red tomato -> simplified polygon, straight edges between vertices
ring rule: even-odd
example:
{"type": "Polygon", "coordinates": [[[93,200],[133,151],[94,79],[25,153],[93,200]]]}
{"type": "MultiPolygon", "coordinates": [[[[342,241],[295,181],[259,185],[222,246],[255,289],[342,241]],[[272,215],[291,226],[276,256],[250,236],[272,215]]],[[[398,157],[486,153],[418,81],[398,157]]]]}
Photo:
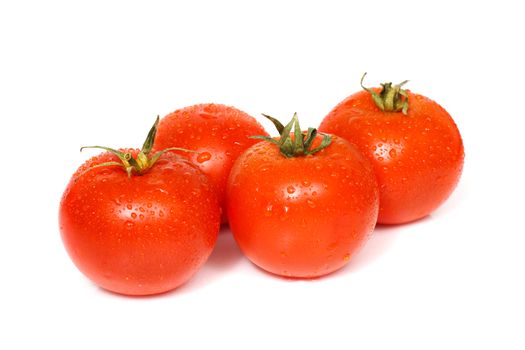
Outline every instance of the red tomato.
{"type": "Polygon", "coordinates": [[[362,153],[372,162],[380,188],[380,206],[378,223],[395,224],[409,222],[426,216],[442,204],[449,196],[457,185],[463,168],[464,150],[460,134],[452,118],[440,105],[426,97],[400,88],[402,84],[395,86],[388,83],[379,89],[368,89],[351,95],[334,108],[325,118],[318,129],[341,136],[357,146],[362,153]]]}
{"type": "Polygon", "coordinates": [[[154,145],[154,149],[162,149],[175,146],[198,151],[198,153],[187,153],[181,154],[186,157],[209,177],[212,183],[216,188],[223,213],[223,222],[227,222],[224,202],[226,182],[233,163],[240,154],[258,141],[249,137],[255,135],[267,135],[262,126],[251,116],[233,107],[217,104],[200,104],[177,110],[164,117],[160,123],[156,140],[154,145]]]}
{"type": "MultiPolygon", "coordinates": [[[[314,135],[312,145],[300,146],[305,150],[313,150],[324,143],[326,147],[316,152],[299,151],[284,155],[281,148],[269,142],[262,142],[253,146],[238,158],[230,174],[227,190],[229,223],[233,234],[242,251],[253,263],[274,274],[292,277],[311,278],[328,274],[344,266],[373,230],[376,222],[378,207],[378,189],[371,165],[351,144],[335,135],[327,147],[325,142],[329,135],[314,135]]],[[[280,129],[282,139],[289,131],[280,129]]],[[[294,144],[298,134],[289,139],[294,144]]],[[[298,135],[308,141],[308,136],[298,135]]]]}
{"type": "MultiPolygon", "coordinates": [[[[215,193],[206,176],[186,160],[176,155],[165,153],[154,164],[147,164],[143,171],[131,171],[130,176],[119,166],[119,158],[114,154],[107,152],[86,161],[73,176],[65,191],[60,204],[59,219],[62,238],[67,251],[78,268],[97,285],[114,292],[130,295],[145,295],[165,292],[175,288],[189,279],[207,259],[215,244],[220,224],[220,210],[215,193]]],[[[139,150],[121,150],[121,154],[130,154],[134,160],[141,158],[139,150]]]]}

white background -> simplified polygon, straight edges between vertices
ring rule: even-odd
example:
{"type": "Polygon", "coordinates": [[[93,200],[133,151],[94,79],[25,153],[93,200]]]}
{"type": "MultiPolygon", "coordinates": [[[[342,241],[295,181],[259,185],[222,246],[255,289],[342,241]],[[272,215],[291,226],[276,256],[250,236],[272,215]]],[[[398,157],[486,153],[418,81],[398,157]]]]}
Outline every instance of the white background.
{"type": "Polygon", "coordinates": [[[523,90],[525,56],[522,51],[525,28],[519,2],[364,1],[285,2],[268,0],[258,3],[223,1],[160,2],[62,1],[0,1],[0,143],[2,147],[0,178],[0,349],[58,348],[79,349],[235,348],[254,349],[290,348],[423,349],[477,348],[524,349],[525,316],[523,200],[524,192],[524,110],[523,90]],[[240,253],[227,229],[223,230],[211,259],[187,285],[159,297],[131,298],[108,293],[91,284],[72,264],[61,243],[57,221],[59,199],[73,171],[94,152],[78,153],[81,145],[102,144],[114,147],[140,146],[157,113],[162,116],[180,107],[207,101],[233,105],[257,117],[270,131],[270,125],[259,116],[262,111],[287,120],[297,110],[304,127],[316,125],[337,102],[359,89],[359,78],[367,70],[367,85],[410,79],[409,88],[441,103],[454,117],[465,141],[465,169],[459,186],[447,203],[426,219],[407,225],[379,228],[364,249],[342,271],[315,281],[293,281],[273,277],[252,266],[240,253]]]}

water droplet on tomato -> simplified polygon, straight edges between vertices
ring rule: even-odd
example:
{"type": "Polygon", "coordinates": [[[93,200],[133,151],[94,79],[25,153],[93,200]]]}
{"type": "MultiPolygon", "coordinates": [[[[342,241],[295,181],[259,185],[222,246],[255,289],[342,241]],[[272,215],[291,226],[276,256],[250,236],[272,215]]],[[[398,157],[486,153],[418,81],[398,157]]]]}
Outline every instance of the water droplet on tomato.
{"type": "Polygon", "coordinates": [[[202,163],[211,159],[211,154],[208,152],[201,152],[197,157],[197,161],[200,163],[202,163]]]}
{"type": "Polygon", "coordinates": [[[395,149],[391,149],[389,152],[389,156],[392,158],[395,158],[397,155],[397,153],[395,149]]]}
{"type": "Polygon", "coordinates": [[[265,211],[264,215],[267,216],[271,216],[272,214],[273,205],[272,204],[268,204],[265,210],[265,211]]]}
{"type": "Polygon", "coordinates": [[[289,186],[287,187],[287,191],[289,194],[293,194],[296,190],[294,186],[289,186]]]}
{"type": "Polygon", "coordinates": [[[132,205],[131,204],[127,204],[126,206],[128,210],[132,210],[132,205]]]}
{"type": "Polygon", "coordinates": [[[346,254],[343,256],[343,260],[345,261],[349,261],[350,257],[350,254],[346,254]]]}
{"type": "Polygon", "coordinates": [[[160,218],[161,217],[164,217],[164,213],[161,209],[158,214],[160,218]]]}
{"type": "Polygon", "coordinates": [[[308,187],[310,184],[310,182],[308,181],[304,181],[302,182],[303,186],[308,187]]]}
{"type": "Polygon", "coordinates": [[[202,113],[199,113],[199,115],[201,118],[208,119],[217,119],[217,116],[209,113],[204,112],[200,112],[202,113]]]}
{"type": "Polygon", "coordinates": [[[312,208],[315,208],[316,206],[315,202],[310,199],[308,199],[307,202],[308,206],[312,208]]]}
{"type": "Polygon", "coordinates": [[[132,221],[127,220],[125,223],[125,226],[129,229],[133,228],[134,224],[132,221]]]}
{"type": "Polygon", "coordinates": [[[144,218],[145,218],[143,214],[140,214],[139,217],[142,221],[144,218]]]}

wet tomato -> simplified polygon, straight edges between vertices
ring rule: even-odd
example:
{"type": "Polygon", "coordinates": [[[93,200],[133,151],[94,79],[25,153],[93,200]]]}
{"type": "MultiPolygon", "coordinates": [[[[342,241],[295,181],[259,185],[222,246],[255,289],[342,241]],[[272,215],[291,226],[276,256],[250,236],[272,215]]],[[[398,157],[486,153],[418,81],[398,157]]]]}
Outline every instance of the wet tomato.
{"type": "Polygon", "coordinates": [[[114,292],[130,295],[145,295],[166,292],[179,286],[188,280],[208,258],[215,244],[220,224],[220,210],[214,189],[201,171],[185,159],[173,154],[160,152],[150,157],[147,141],[143,150],[117,150],[101,147],[109,151],[89,160],[78,169],[67,186],[60,203],[59,218],[61,234],[66,249],[74,263],[88,278],[101,287],[114,292]]]}
{"type": "Polygon", "coordinates": [[[170,147],[180,147],[197,151],[197,153],[180,153],[187,158],[209,177],[211,183],[215,186],[223,212],[223,221],[226,222],[224,199],[227,179],[232,166],[237,157],[258,140],[249,137],[253,135],[266,135],[265,130],[253,117],[233,107],[217,104],[200,104],[176,110],[161,119],[154,147],[156,149],[162,149],[170,147]]]}
{"type": "Polygon", "coordinates": [[[464,150],[461,136],[455,123],[447,111],[434,101],[426,97],[401,88],[404,83],[394,86],[390,83],[385,83],[381,88],[369,89],[351,95],[334,108],[325,118],[319,127],[321,131],[341,136],[357,146],[362,153],[371,161],[380,187],[380,208],[378,222],[386,224],[399,224],[419,219],[431,213],[447,199],[456,187],[462,172],[464,157],[464,150]]]}
{"type": "Polygon", "coordinates": [[[378,208],[378,188],[372,168],[367,159],[353,146],[342,138],[328,135],[316,135],[314,128],[305,133],[301,132],[295,115],[293,121],[284,127],[273,119],[281,135],[280,139],[263,138],[267,141],[254,145],[238,158],[230,174],[227,190],[229,223],[233,234],[242,251],[254,264],[274,274],[290,277],[311,278],[325,275],[343,267],[365,241],[375,226],[378,208]],[[295,125],[295,132],[290,135],[291,124],[295,125]]]}

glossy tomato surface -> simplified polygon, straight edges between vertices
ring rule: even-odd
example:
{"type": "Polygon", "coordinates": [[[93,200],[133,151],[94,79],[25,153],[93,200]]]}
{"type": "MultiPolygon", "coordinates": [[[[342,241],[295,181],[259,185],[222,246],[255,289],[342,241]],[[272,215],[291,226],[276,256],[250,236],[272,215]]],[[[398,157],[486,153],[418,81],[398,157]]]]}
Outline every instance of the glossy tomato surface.
{"type": "Polygon", "coordinates": [[[110,161],[118,161],[117,157],[109,153],[104,153],[89,160],[74,174],[63,195],[60,205],[59,218],[61,234],[65,247],[76,266],[97,285],[114,292],[130,295],[145,295],[165,292],[175,288],[187,281],[208,258],[215,244],[220,224],[220,210],[216,196],[205,175],[186,160],[175,155],[165,153],[146,174],[129,176],[122,168],[113,166],[100,167],[84,172],[91,167],[110,161]]]}
{"type": "MultiPolygon", "coordinates": [[[[239,155],[252,145],[260,141],[249,137],[256,135],[268,135],[263,127],[251,116],[235,108],[219,104],[200,104],[180,109],[163,117],[158,128],[154,149],[160,150],[170,147],[180,147],[197,151],[197,153],[181,153],[182,156],[186,157],[210,178],[217,191],[219,200],[223,211],[226,209],[224,203],[226,183],[232,165],[239,155]]],[[[223,222],[227,215],[223,212],[223,222]]]]}
{"type": "MultiPolygon", "coordinates": [[[[229,177],[228,188],[228,210],[230,227],[237,242],[243,252],[253,263],[274,274],[291,277],[312,278],[328,274],[344,266],[372,232],[376,222],[378,207],[378,189],[371,165],[350,143],[335,136],[331,144],[326,148],[312,155],[290,158],[283,156],[274,144],[263,142],[254,145],[238,158],[229,177]]],[[[314,141],[313,147],[319,144],[320,135],[314,141]]]]}
{"type": "Polygon", "coordinates": [[[407,115],[400,112],[383,112],[376,106],[368,92],[362,91],[347,98],[334,108],[325,118],[319,127],[320,131],[339,135],[354,144],[373,164],[380,188],[380,208],[378,222],[386,224],[397,224],[412,221],[426,216],[442,204],[452,193],[458,182],[462,171],[464,159],[464,150],[461,136],[457,127],[450,115],[440,105],[426,97],[407,91],[409,107],[407,115]]]}

